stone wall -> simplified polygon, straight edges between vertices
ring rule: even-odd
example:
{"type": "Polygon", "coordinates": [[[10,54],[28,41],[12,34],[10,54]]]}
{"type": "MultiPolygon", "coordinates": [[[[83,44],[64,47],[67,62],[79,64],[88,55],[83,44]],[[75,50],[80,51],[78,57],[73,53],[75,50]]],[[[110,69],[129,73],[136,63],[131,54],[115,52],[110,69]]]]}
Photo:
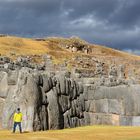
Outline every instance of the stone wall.
{"type": "MultiPolygon", "coordinates": [[[[138,84],[131,84],[131,85],[124,83],[107,86],[101,82],[96,79],[92,78],[79,79],[75,79],[74,75],[70,76],[70,73],[65,72],[51,73],[44,71],[39,71],[24,67],[19,70],[0,71],[0,128],[6,128],[11,129],[13,124],[13,115],[17,107],[20,107],[23,114],[23,123],[22,121],[23,130],[28,131],[32,131],[54,129],[60,129],[81,126],[98,124],[117,125],[140,125],[140,85],[138,84]]],[[[111,73],[113,74],[113,70],[111,73]]]]}

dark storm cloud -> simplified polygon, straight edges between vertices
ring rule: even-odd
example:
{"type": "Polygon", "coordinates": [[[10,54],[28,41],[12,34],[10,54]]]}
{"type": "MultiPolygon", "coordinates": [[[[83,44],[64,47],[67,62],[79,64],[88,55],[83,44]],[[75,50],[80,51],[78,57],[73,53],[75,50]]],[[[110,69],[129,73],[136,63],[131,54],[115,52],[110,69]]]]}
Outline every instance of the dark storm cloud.
{"type": "Polygon", "coordinates": [[[35,36],[61,36],[68,37],[74,35],[81,37],[89,42],[101,44],[120,49],[123,49],[127,51],[137,53],[140,46],[139,35],[140,37],[140,15],[139,17],[140,9],[140,0],[0,0],[0,33],[17,35],[34,37],[35,36]]]}
{"type": "MultiPolygon", "coordinates": [[[[124,29],[124,27],[133,28],[138,25],[139,25],[140,21],[140,15],[139,17],[140,9],[140,1],[138,0],[122,0],[122,2],[118,8],[118,9],[112,16],[109,20],[110,23],[116,24],[123,27],[124,29]]],[[[121,2],[121,0],[119,1],[121,2]]]]}
{"type": "Polygon", "coordinates": [[[112,14],[111,13],[115,10],[118,5],[119,4],[117,0],[70,0],[72,1],[64,2],[64,8],[66,9],[68,8],[73,9],[73,13],[72,11],[70,15],[72,18],[78,18],[89,14],[93,14],[94,15],[98,18],[105,19],[103,18],[110,17],[108,16],[112,14]]]}
{"type": "Polygon", "coordinates": [[[58,31],[56,27],[60,26],[57,23],[60,11],[60,1],[58,0],[27,0],[29,1],[25,0],[13,0],[9,1],[0,1],[0,30],[2,33],[17,34],[30,35],[28,36],[44,34],[46,32],[53,32],[58,31]]]}

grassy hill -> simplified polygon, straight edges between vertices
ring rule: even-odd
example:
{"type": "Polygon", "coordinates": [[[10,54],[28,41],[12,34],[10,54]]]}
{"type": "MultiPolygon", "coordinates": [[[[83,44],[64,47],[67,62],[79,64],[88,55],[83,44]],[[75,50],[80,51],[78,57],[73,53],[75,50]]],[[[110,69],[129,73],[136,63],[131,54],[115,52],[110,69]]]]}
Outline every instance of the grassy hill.
{"type": "Polygon", "coordinates": [[[125,58],[130,59],[140,60],[140,57],[135,55],[133,55],[123,52],[102,46],[97,45],[93,44],[89,44],[86,42],[78,38],[55,38],[57,37],[47,38],[42,40],[36,39],[22,38],[10,36],[3,36],[5,37],[0,37],[0,53],[1,55],[5,55],[10,57],[22,55],[38,55],[47,54],[45,53],[52,55],[54,58],[59,59],[63,59],[71,57],[77,54],[74,54],[63,47],[61,47],[61,43],[63,45],[68,45],[73,43],[74,42],[82,43],[84,44],[88,44],[90,48],[93,48],[94,50],[95,51],[91,54],[93,55],[100,56],[110,56],[121,57],[125,58]],[[63,58],[62,56],[63,54],[63,58]]]}
{"type": "Polygon", "coordinates": [[[58,130],[45,131],[39,132],[35,132],[19,134],[19,132],[17,132],[14,134],[9,131],[0,131],[0,140],[38,140],[139,140],[140,138],[140,127],[127,127],[109,126],[89,126],[85,127],[82,127],[70,129],[58,130]]]}
{"type": "MultiPolygon", "coordinates": [[[[134,68],[136,73],[140,73],[140,56],[133,55],[128,53],[117,50],[103,46],[98,45],[94,44],[90,44],[87,42],[76,37],[66,38],[51,37],[47,38],[40,39],[28,38],[23,38],[11,36],[0,36],[0,55],[10,57],[11,59],[15,59],[20,56],[31,56],[33,61],[39,63],[43,61],[42,59],[42,55],[47,54],[51,56],[53,60],[54,63],[57,64],[64,63],[66,60],[69,64],[70,69],[71,68],[75,67],[82,68],[84,64],[79,65],[77,61],[76,62],[74,58],[79,57],[83,59],[87,57],[90,61],[94,56],[94,58],[103,62],[105,61],[108,66],[113,63],[117,64],[118,65],[125,64],[126,68],[126,72],[129,68],[134,68]],[[83,46],[85,46],[90,50],[88,54],[85,53],[81,51],[78,51],[74,52],[69,49],[68,50],[68,46],[74,46],[78,48],[78,49],[83,46]]],[[[93,70],[94,67],[88,67],[83,69],[89,69],[93,70]]]]}

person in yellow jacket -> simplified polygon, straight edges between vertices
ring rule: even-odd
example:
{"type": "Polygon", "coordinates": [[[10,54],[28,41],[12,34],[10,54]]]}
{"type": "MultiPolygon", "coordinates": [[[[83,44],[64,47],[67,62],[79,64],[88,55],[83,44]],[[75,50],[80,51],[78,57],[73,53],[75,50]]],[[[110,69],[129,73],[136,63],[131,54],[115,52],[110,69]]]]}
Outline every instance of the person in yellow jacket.
{"type": "Polygon", "coordinates": [[[14,121],[13,133],[15,133],[17,125],[19,126],[20,133],[22,133],[22,129],[21,125],[22,119],[22,113],[20,112],[20,108],[17,108],[17,112],[14,113],[13,121],[14,121]]]}

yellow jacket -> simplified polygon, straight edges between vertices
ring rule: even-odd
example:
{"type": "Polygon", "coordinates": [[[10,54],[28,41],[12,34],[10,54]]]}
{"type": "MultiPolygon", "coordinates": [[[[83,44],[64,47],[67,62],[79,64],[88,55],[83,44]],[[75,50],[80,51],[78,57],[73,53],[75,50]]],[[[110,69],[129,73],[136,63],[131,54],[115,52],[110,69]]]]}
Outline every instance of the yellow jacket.
{"type": "Polygon", "coordinates": [[[15,121],[13,122],[21,122],[22,120],[22,113],[15,113],[14,116],[13,120],[15,121]]]}

